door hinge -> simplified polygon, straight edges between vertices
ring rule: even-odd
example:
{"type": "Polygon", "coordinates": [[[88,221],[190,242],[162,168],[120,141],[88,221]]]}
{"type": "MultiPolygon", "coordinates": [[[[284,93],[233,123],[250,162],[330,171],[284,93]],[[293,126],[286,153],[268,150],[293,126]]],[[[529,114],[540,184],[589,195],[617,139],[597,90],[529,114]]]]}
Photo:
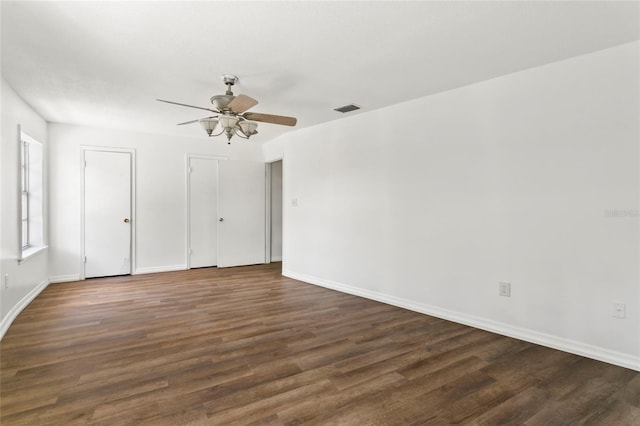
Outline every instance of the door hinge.
{"type": "Polygon", "coordinates": [[[188,168],[188,172],[190,175],[193,171],[193,167],[189,166],[188,168]]]}
{"type": "Polygon", "coordinates": [[[87,161],[85,160],[83,161],[84,165],[84,168],[88,167],[87,166],[87,161]]]}
{"type": "Polygon", "coordinates": [[[84,256],[83,263],[87,263],[87,258],[88,257],[84,256]]]}

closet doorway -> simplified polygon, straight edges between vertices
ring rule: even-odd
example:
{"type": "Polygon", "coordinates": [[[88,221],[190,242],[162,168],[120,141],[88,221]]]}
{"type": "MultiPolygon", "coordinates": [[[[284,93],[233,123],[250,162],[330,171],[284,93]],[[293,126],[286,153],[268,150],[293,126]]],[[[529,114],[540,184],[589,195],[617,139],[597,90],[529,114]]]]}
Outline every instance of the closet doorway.
{"type": "Polygon", "coordinates": [[[268,262],[282,262],[283,222],[283,161],[279,160],[268,164],[268,177],[269,181],[268,196],[269,203],[268,210],[269,247],[267,251],[269,254],[268,262]]]}

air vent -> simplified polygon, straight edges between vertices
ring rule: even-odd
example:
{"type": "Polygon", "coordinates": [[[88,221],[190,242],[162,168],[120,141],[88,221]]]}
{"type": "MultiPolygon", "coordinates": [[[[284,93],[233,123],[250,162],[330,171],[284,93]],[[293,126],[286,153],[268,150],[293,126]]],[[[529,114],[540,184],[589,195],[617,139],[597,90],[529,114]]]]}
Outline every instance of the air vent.
{"type": "Polygon", "coordinates": [[[360,107],[354,104],[350,104],[341,107],[335,108],[333,109],[338,112],[345,113],[353,111],[360,109],[360,107]]]}

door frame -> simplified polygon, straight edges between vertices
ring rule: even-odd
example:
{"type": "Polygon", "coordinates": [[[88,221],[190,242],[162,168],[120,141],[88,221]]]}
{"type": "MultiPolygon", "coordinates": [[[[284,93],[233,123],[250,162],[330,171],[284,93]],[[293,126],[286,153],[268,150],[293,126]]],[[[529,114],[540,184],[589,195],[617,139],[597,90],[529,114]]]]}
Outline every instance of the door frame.
{"type": "MultiPolygon", "coordinates": [[[[191,172],[190,159],[221,160],[229,160],[229,156],[212,155],[188,153],[185,156],[185,252],[186,258],[185,264],[187,270],[191,269],[191,255],[190,251],[191,241],[190,235],[191,223],[191,211],[190,182],[190,174],[191,172]]],[[[216,199],[218,196],[218,188],[216,188],[216,199]]],[[[219,167],[217,172],[219,173],[219,167]]]]}
{"type": "MultiPolygon", "coordinates": [[[[272,163],[280,161],[282,162],[282,175],[284,176],[284,160],[282,156],[271,159],[265,163],[265,200],[266,204],[265,211],[265,233],[266,231],[265,240],[265,264],[271,263],[272,226],[271,219],[271,207],[272,185],[272,178],[271,173],[272,163]]],[[[283,196],[282,200],[283,226],[284,229],[284,178],[282,180],[282,192],[283,196]]]]}
{"type": "Polygon", "coordinates": [[[80,265],[80,269],[79,280],[85,280],[85,258],[86,254],[85,249],[85,168],[86,162],[85,157],[85,153],[89,151],[93,151],[119,153],[130,153],[130,222],[131,226],[130,231],[130,263],[131,275],[135,275],[136,269],[136,192],[136,151],[132,148],[112,147],[80,145],[80,162],[79,164],[81,172],[80,193],[80,200],[81,204],[80,211],[80,220],[81,228],[80,232],[81,246],[80,257],[79,261],[80,265]]]}

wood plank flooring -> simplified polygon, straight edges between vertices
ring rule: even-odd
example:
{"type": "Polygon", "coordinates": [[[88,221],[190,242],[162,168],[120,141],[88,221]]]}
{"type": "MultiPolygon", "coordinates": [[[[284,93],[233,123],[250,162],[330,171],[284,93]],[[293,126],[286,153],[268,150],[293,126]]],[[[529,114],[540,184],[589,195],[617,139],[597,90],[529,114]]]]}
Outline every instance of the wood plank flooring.
{"type": "Polygon", "coordinates": [[[0,344],[1,425],[299,425],[436,425],[459,424],[498,425],[640,425],[640,373],[633,371],[281,277],[280,263],[218,270],[214,268],[136,276],[109,278],[51,285],[20,314],[0,344]]]}

